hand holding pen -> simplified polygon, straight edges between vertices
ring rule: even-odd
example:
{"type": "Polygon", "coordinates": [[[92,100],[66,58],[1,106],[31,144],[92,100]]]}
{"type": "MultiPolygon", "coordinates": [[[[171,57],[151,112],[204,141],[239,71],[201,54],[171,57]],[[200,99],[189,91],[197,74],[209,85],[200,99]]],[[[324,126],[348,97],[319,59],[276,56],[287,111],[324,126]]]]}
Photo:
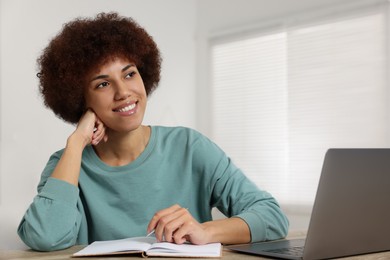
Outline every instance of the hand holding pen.
{"type": "MultiPolygon", "coordinates": [[[[155,229],[154,229],[145,236],[148,237],[149,237],[155,234],[155,229]]],[[[165,240],[164,236],[163,235],[163,240],[165,240]]],[[[186,208],[187,210],[189,209],[187,208],[186,208]]]]}
{"type": "Polygon", "coordinates": [[[149,223],[147,230],[148,234],[147,236],[155,235],[157,241],[165,241],[174,243],[178,244],[182,244],[187,241],[188,241],[194,244],[203,244],[208,243],[207,239],[208,237],[205,228],[197,221],[192,216],[187,208],[183,208],[178,205],[174,205],[170,207],[156,212],[152,219],[149,223]]]}

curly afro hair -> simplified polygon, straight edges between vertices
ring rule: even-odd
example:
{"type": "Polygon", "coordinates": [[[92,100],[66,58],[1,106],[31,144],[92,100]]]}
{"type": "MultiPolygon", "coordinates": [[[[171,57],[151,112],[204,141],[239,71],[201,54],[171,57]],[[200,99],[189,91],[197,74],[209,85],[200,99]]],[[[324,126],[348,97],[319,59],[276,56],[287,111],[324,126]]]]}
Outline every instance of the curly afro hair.
{"type": "Polygon", "coordinates": [[[100,13],[94,18],[78,18],[64,25],[61,32],[53,38],[37,61],[39,70],[38,76],[40,85],[39,90],[43,97],[45,106],[49,108],[60,118],[69,123],[77,123],[86,109],[84,94],[86,83],[86,76],[96,67],[104,64],[108,59],[117,57],[124,58],[134,62],[143,79],[144,85],[148,96],[155,90],[160,79],[161,63],[161,56],[156,44],[150,35],[131,18],[120,16],[116,13],[100,13]]]}

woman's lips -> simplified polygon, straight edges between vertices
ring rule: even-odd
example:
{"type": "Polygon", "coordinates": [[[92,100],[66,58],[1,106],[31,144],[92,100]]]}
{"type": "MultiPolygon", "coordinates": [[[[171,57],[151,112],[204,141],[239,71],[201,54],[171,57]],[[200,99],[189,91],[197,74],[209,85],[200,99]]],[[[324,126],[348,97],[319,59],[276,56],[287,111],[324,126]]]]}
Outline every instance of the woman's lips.
{"type": "Polygon", "coordinates": [[[119,109],[116,109],[113,111],[118,112],[126,112],[135,108],[136,107],[136,103],[131,103],[133,104],[130,104],[124,107],[119,109]]]}
{"type": "Polygon", "coordinates": [[[117,112],[123,114],[129,115],[135,113],[137,104],[139,102],[135,102],[127,104],[124,106],[122,106],[113,110],[115,112],[117,112]]]}

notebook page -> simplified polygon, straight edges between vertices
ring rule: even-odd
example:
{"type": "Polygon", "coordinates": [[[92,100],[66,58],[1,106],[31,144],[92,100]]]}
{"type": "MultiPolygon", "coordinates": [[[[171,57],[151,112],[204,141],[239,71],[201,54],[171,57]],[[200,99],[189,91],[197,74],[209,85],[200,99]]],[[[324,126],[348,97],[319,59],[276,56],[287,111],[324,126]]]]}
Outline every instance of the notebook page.
{"type": "Polygon", "coordinates": [[[132,251],[130,250],[139,251],[147,251],[152,243],[156,242],[156,239],[153,237],[136,237],[134,238],[129,238],[116,240],[100,241],[96,241],[74,254],[73,256],[92,255],[106,254],[111,253],[125,251],[132,251]]]}
{"type": "Polygon", "coordinates": [[[220,256],[221,252],[221,243],[212,243],[203,245],[183,244],[180,245],[172,243],[163,242],[161,243],[154,243],[151,247],[146,253],[150,256],[154,255],[167,256],[173,256],[175,255],[201,257],[199,256],[216,257],[220,256]]]}

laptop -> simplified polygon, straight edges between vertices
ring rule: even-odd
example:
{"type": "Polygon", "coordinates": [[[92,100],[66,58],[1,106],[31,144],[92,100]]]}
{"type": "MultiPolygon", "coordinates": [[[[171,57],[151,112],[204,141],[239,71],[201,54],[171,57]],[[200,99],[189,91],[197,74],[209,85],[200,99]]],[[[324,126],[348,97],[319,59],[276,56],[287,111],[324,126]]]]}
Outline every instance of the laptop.
{"type": "Polygon", "coordinates": [[[341,257],[378,252],[390,250],[390,149],[329,149],[325,155],[323,166],[309,225],[307,234],[305,239],[284,239],[275,241],[227,246],[231,250],[238,252],[284,259],[323,259],[341,257]]]}

